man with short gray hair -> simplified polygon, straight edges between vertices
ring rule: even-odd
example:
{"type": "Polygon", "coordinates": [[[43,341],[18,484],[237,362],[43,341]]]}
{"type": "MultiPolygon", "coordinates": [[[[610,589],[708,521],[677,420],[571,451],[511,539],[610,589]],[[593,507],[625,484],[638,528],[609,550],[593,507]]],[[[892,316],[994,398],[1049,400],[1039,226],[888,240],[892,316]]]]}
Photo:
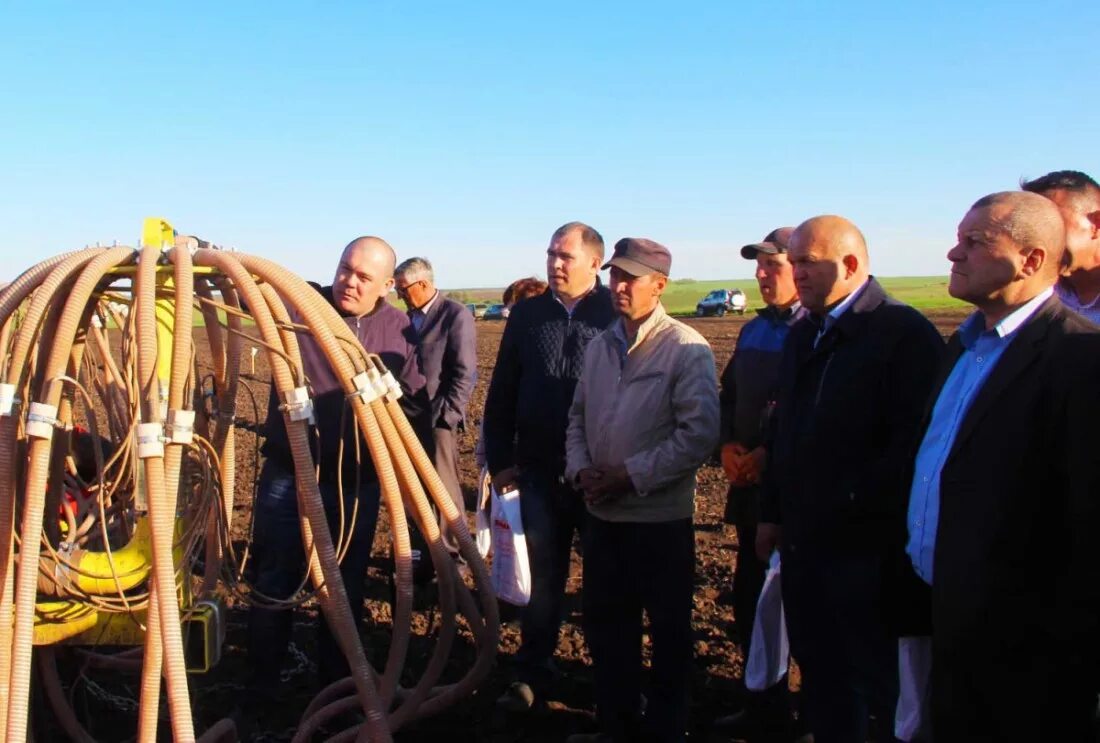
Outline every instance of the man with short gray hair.
{"type": "MultiPolygon", "coordinates": [[[[435,448],[434,465],[458,510],[464,513],[465,505],[460,483],[457,434],[464,426],[466,409],[477,379],[476,334],[473,316],[464,305],[442,295],[435,287],[433,270],[430,261],[421,257],[414,257],[404,261],[395,268],[394,289],[407,307],[410,320],[416,335],[417,352],[431,402],[435,448]]],[[[449,533],[445,520],[440,521],[445,546],[452,555],[458,556],[459,546],[454,535],[449,533]]]]}

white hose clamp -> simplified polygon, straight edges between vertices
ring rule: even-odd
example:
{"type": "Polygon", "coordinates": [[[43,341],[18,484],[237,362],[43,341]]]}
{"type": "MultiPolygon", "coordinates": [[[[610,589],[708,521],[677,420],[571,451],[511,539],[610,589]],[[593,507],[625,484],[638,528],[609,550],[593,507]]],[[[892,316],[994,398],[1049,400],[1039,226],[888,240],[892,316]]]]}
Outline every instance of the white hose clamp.
{"type": "Polygon", "coordinates": [[[164,441],[162,424],[155,422],[137,424],[135,432],[135,441],[138,459],[143,459],[164,456],[164,441]]]}
{"type": "Polygon", "coordinates": [[[366,371],[355,375],[352,379],[352,384],[356,387],[355,392],[351,393],[348,397],[360,397],[364,403],[368,404],[379,398],[379,396],[366,371]]]}
{"type": "Polygon", "coordinates": [[[383,382],[387,387],[386,402],[393,402],[401,398],[402,392],[400,385],[392,373],[388,369],[382,377],[383,382]]]}
{"type": "Polygon", "coordinates": [[[307,386],[298,387],[283,395],[283,403],[279,408],[286,412],[291,421],[299,421],[306,420],[311,424],[315,424],[314,407],[312,399],[310,399],[307,386]]]}
{"type": "Polygon", "coordinates": [[[165,437],[169,443],[190,445],[193,441],[194,424],[196,413],[192,410],[172,409],[167,412],[165,427],[165,437]]]}
{"type": "Polygon", "coordinates": [[[0,416],[11,416],[14,408],[17,402],[16,395],[16,385],[8,383],[0,383],[0,416]]]}
{"type": "Polygon", "coordinates": [[[384,397],[389,393],[389,389],[382,377],[381,373],[374,367],[369,367],[366,372],[377,396],[380,397],[384,397]]]}
{"type": "Polygon", "coordinates": [[[31,403],[28,411],[26,425],[26,432],[29,437],[51,440],[55,428],[58,424],[57,415],[57,407],[43,403],[31,403]]]}

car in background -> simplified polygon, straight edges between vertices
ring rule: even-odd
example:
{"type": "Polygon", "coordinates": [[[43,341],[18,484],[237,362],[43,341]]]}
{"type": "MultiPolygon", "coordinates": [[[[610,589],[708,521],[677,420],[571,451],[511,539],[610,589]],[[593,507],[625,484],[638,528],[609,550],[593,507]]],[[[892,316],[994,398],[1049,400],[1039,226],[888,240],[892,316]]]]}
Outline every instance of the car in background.
{"type": "Polygon", "coordinates": [[[480,303],[466,303],[466,307],[476,319],[483,318],[488,308],[488,305],[480,303]]]}
{"type": "Polygon", "coordinates": [[[493,304],[486,310],[483,316],[483,319],[488,320],[503,320],[507,319],[510,313],[510,308],[503,304],[493,304]]]}
{"type": "Polygon", "coordinates": [[[739,289],[715,289],[709,293],[697,303],[695,315],[699,317],[708,316],[722,316],[728,312],[733,312],[743,316],[747,305],[747,299],[743,291],[739,289]]]}

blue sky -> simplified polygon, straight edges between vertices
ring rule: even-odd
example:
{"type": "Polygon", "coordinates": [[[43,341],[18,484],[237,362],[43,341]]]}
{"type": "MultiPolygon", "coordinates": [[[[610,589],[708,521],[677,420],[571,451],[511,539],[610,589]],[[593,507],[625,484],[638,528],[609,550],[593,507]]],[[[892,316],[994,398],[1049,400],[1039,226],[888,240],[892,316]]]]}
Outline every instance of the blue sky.
{"type": "Polygon", "coordinates": [[[37,259],[97,241],[136,241],[144,215],[166,216],[182,231],[272,258],[310,279],[330,280],[340,248],[356,234],[380,234],[403,256],[429,256],[444,287],[501,286],[522,275],[543,273],[545,241],[557,225],[576,218],[592,223],[610,243],[625,235],[653,237],[671,247],[674,278],[737,278],[751,275],[735,249],[776,227],[822,213],[843,213],[863,228],[871,245],[873,270],[880,275],[943,274],[956,223],[975,198],[1055,169],[1076,168],[1100,178],[1100,117],[1094,57],[1100,3],[744,3],[731,1],[660,3],[271,3],[6,3],[0,6],[0,279],[9,279],[37,259]]]}

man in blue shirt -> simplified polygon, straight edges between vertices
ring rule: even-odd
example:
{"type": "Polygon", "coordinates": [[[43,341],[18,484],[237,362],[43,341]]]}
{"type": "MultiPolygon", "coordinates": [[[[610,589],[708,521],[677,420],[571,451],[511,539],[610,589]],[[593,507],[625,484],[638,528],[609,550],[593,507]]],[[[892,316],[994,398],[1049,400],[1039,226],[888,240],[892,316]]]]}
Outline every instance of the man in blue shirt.
{"type": "Polygon", "coordinates": [[[907,467],[919,434],[920,422],[944,345],[938,333],[923,315],[889,297],[870,273],[868,249],[861,231],[846,218],[827,215],[806,220],[791,236],[788,253],[800,299],[810,315],[789,329],[779,368],[775,411],[767,445],[768,465],[763,474],[760,521],[756,540],[758,557],[766,560],[778,543],[782,558],[782,594],[791,650],[802,672],[801,706],[817,743],[846,743],[867,740],[871,716],[882,722],[892,718],[897,702],[897,645],[889,619],[888,579],[902,550],[907,467]]]}
{"type": "Polygon", "coordinates": [[[1095,536],[1100,525],[1100,479],[1094,462],[1100,435],[1095,423],[1100,411],[1100,329],[1066,309],[1054,294],[1066,239],[1062,218],[1053,202],[1025,191],[989,195],[975,203],[959,225],[957,244],[947,253],[952,266],[948,292],[978,308],[952,338],[916,458],[908,508],[908,555],[919,577],[931,586],[931,734],[936,741],[1091,741],[1100,573],[1100,553],[1095,536]]]}
{"type": "Polygon", "coordinates": [[[1064,274],[1055,285],[1055,291],[1066,306],[1094,322],[1100,323],[1100,184],[1083,172],[1066,170],[1054,172],[1022,184],[1023,190],[1043,195],[1053,201],[1058,207],[1065,222],[1067,258],[1064,274]]]}

